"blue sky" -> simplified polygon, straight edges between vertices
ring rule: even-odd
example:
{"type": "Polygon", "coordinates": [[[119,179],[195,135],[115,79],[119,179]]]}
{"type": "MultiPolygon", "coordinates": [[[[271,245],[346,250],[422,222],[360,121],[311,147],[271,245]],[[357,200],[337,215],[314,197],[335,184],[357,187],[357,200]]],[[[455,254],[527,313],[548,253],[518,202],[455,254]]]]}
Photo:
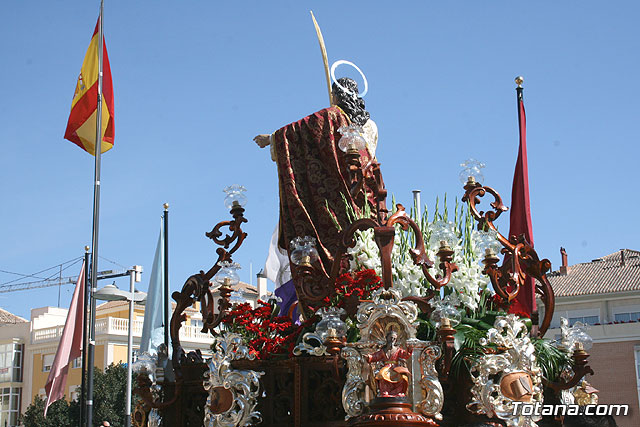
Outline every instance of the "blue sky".
{"type": "MultiPolygon", "coordinates": [[[[246,281],[261,268],[277,216],[278,197],[275,164],[252,141],[253,135],[270,132],[328,105],[321,59],[309,12],[312,8],[324,32],[330,63],[343,58],[357,63],[370,80],[367,107],[380,130],[378,155],[387,187],[399,202],[411,203],[411,189],[421,189],[423,201],[432,207],[436,196],[460,197],[459,163],[472,156],[486,163],[485,182],[499,190],[508,206],[518,141],[514,76],[525,76],[532,217],[536,250],[558,267],[560,245],[567,249],[570,263],[585,262],[622,248],[639,249],[637,180],[638,140],[637,71],[639,35],[637,2],[553,1],[526,2],[490,1],[411,2],[263,1],[223,2],[201,1],[141,1],[105,0],[105,33],[114,81],[116,146],[103,156],[99,254],[122,265],[142,264],[146,270],[140,288],[146,290],[164,202],[170,202],[170,274],[172,290],[178,290],[189,275],[209,268],[215,259],[215,247],[203,234],[229,215],[222,202],[222,188],[235,182],[248,187],[248,239],[234,258],[244,266],[240,276],[246,281]]],[[[0,15],[0,140],[3,148],[0,158],[0,270],[29,274],[82,255],[91,240],[93,158],[63,138],[76,79],[97,18],[99,1],[23,1],[4,1],[0,15]]],[[[0,294],[0,307],[28,318],[30,308],[57,304],[57,288],[0,294]]],[[[62,287],[62,307],[68,306],[73,286],[62,287]]],[[[0,272],[0,285],[18,277],[0,272]]],[[[119,267],[101,259],[99,270],[119,267]]],[[[508,214],[498,224],[508,229],[508,214]]]]}

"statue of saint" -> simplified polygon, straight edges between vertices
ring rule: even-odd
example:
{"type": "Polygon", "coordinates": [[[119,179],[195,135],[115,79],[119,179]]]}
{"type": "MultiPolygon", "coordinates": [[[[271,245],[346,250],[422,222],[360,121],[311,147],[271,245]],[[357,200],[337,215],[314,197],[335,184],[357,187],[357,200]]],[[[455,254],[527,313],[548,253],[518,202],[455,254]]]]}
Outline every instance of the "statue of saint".
{"type": "Polygon", "coordinates": [[[382,366],[378,370],[373,369],[374,377],[377,390],[377,396],[382,397],[405,397],[407,392],[411,375],[404,362],[407,359],[411,357],[411,350],[405,350],[397,345],[398,334],[393,330],[389,330],[385,337],[386,341],[384,346],[379,351],[365,356],[368,363],[382,362],[382,366]]]}
{"type": "MultiPolygon", "coordinates": [[[[352,79],[342,78],[333,83],[332,91],[333,105],[283,127],[269,135],[258,135],[253,140],[262,148],[270,146],[271,156],[278,168],[280,206],[278,230],[274,239],[280,252],[279,257],[287,261],[286,253],[290,241],[297,237],[310,236],[316,238],[321,267],[328,273],[333,262],[333,255],[340,244],[338,229],[349,226],[347,204],[358,212],[369,201],[366,195],[366,189],[354,198],[350,192],[348,167],[346,163],[346,155],[337,146],[341,136],[339,129],[352,123],[362,126],[366,147],[359,152],[361,164],[365,166],[374,159],[377,142],[377,128],[365,108],[364,101],[359,95],[357,84],[352,79]]],[[[277,280],[273,276],[281,276],[277,272],[271,273],[268,259],[265,274],[279,286],[289,278],[277,280]]]]}

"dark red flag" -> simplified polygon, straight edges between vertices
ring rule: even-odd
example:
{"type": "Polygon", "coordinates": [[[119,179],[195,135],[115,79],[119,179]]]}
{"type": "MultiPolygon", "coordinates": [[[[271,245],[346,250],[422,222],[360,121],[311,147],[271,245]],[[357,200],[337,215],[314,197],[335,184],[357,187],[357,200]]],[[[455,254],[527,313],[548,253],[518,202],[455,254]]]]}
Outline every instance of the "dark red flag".
{"type": "MultiPolygon", "coordinates": [[[[523,234],[529,244],[533,247],[534,242],[533,237],[530,207],[526,139],[526,123],[525,112],[522,93],[522,88],[518,87],[517,92],[519,131],[519,149],[517,161],[515,169],[512,190],[509,236],[518,236],[523,234]]],[[[527,277],[523,288],[521,288],[515,300],[510,307],[509,312],[523,312],[530,316],[532,312],[536,310],[535,293],[535,282],[533,278],[527,277]]]]}

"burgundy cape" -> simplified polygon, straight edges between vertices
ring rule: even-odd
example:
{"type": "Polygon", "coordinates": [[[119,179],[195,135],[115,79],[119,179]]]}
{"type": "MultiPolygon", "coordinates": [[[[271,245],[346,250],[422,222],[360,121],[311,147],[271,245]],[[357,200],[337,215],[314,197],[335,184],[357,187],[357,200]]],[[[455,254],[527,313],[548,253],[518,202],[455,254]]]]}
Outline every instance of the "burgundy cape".
{"type": "MultiPolygon", "coordinates": [[[[344,154],[336,145],[341,137],[338,129],[349,124],[349,119],[339,107],[330,107],[317,112],[278,130],[273,134],[273,143],[277,157],[276,161],[278,169],[280,204],[280,231],[279,246],[285,249],[289,249],[289,242],[296,237],[311,236],[317,239],[317,248],[321,262],[326,272],[330,272],[333,260],[332,256],[339,244],[339,230],[335,223],[335,219],[344,229],[349,223],[343,196],[353,207],[354,203],[350,195],[348,184],[349,177],[344,154]]],[[[361,154],[361,160],[365,165],[369,160],[369,155],[366,149],[361,154]]]]}

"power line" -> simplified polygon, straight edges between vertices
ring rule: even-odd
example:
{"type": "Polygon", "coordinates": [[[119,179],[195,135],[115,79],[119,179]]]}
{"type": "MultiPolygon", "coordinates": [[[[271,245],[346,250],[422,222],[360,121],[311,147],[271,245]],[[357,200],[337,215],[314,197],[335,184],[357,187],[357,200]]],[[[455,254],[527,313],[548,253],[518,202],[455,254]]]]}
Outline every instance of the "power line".
{"type": "MultiPolygon", "coordinates": [[[[70,276],[62,277],[62,272],[72,267],[81,261],[84,257],[79,257],[29,275],[18,273],[9,272],[4,270],[0,270],[2,272],[19,275],[23,277],[0,284],[0,293],[5,293],[33,289],[72,284],[77,283],[77,276],[70,276]],[[39,274],[54,269],[58,270],[47,277],[38,277],[39,274]],[[28,277],[36,278],[41,280],[15,283],[28,277]]],[[[119,277],[123,271],[107,270],[98,272],[98,280],[113,277],[119,277]]],[[[99,257],[107,261],[119,266],[126,272],[127,268],[116,262],[103,257],[99,257]]]]}
{"type": "MultiPolygon", "coordinates": [[[[5,293],[26,290],[71,284],[76,284],[78,277],[76,276],[61,277],[63,278],[58,277],[44,280],[0,285],[0,293],[5,293]]],[[[127,268],[122,270],[107,270],[98,272],[97,280],[101,280],[110,278],[121,277],[129,273],[127,268]]]]}
{"type": "Polygon", "coordinates": [[[25,274],[10,272],[3,270],[1,271],[13,274],[23,276],[19,278],[2,283],[0,285],[1,286],[7,285],[18,281],[23,279],[27,277],[37,278],[43,280],[47,280],[59,273],[57,272],[47,277],[44,278],[36,276],[50,270],[55,269],[59,270],[60,266],[63,266],[69,263],[75,263],[84,258],[82,257],[78,257],[62,263],[31,274],[25,274]]]}
{"type": "Polygon", "coordinates": [[[99,258],[107,261],[124,269],[128,268],[127,267],[123,265],[109,259],[105,257],[99,255],[99,258]]]}
{"type": "MultiPolygon", "coordinates": [[[[29,277],[43,279],[45,278],[38,277],[30,274],[26,274],[18,273],[0,269],[0,272],[10,274],[21,276],[21,278],[27,278],[29,277]]],[[[20,279],[15,279],[18,280],[20,279]]]]}
{"type": "Polygon", "coordinates": [[[68,277],[51,279],[47,279],[38,281],[26,282],[0,285],[0,293],[4,293],[46,287],[57,286],[62,284],[66,285],[67,284],[76,283],[77,279],[77,276],[70,276],[68,277]]]}

